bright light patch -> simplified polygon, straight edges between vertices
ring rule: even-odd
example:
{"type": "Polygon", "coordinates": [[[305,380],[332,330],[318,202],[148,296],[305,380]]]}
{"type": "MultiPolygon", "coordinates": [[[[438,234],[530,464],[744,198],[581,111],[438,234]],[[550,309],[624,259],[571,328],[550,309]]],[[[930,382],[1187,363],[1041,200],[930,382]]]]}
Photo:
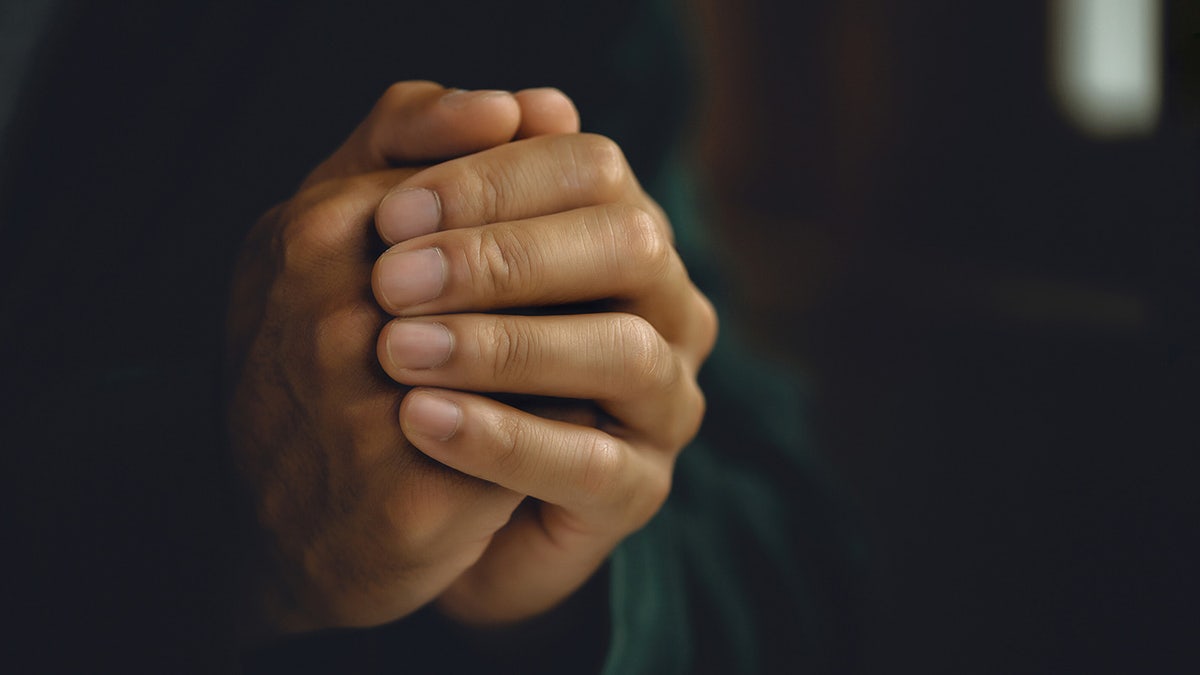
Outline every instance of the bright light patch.
{"type": "Polygon", "coordinates": [[[1050,25],[1052,87],[1064,114],[1081,131],[1097,137],[1112,138],[1146,135],[1153,131],[1158,122],[1162,95],[1161,68],[1161,0],[1053,0],[1050,25]]]}

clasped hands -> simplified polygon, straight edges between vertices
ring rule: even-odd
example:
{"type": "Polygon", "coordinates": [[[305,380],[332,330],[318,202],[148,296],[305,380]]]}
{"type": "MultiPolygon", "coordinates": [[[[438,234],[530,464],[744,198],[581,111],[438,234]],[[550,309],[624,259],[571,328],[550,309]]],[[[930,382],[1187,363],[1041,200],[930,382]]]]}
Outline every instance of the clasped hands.
{"type": "Polygon", "coordinates": [[[656,514],[669,493],[674,461],[698,429],[705,404],[695,376],[715,340],[716,316],[678,259],[667,217],[640,187],[616,143],[578,131],[578,116],[570,100],[555,90],[452,92],[428,81],[393,84],[351,138],[312,173],[295,196],[268,213],[251,230],[234,276],[228,330],[232,374],[228,422],[235,461],[255,507],[264,549],[253,601],[266,631],[277,634],[390,622],[434,601],[444,615],[470,625],[514,623],[546,612],[579,588],[619,542],[656,514]],[[517,407],[503,393],[552,403],[517,407]]]}

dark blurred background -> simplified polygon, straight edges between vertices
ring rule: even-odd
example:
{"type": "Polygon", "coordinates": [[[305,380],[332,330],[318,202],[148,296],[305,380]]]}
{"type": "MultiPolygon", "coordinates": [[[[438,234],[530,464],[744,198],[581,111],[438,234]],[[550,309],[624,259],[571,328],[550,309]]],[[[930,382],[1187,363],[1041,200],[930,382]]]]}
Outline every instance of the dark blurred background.
{"type": "MultiPolygon", "coordinates": [[[[679,3],[707,41],[708,103],[700,151],[710,186],[712,217],[737,284],[737,301],[723,321],[750,328],[758,347],[812,378],[819,446],[863,531],[865,575],[861,612],[849,612],[857,673],[1200,673],[1200,502],[1197,498],[1200,394],[1200,204],[1200,1],[1058,0],[1047,1],[710,0],[679,3]],[[1151,9],[1153,58],[1141,81],[1154,84],[1141,114],[1099,123],[1072,105],[1059,70],[1067,14],[1090,7],[1151,9]]],[[[217,166],[228,183],[271,175],[288,191],[308,149],[330,147],[370,101],[305,114],[346,117],[345,124],[313,125],[329,134],[297,149],[281,131],[244,124],[208,153],[206,136],[175,133],[237,116],[220,98],[203,99],[188,89],[184,107],[165,94],[131,117],[125,105],[88,107],[82,123],[63,125],[66,142],[41,160],[46,173],[68,166],[86,177],[46,206],[50,214],[133,208],[104,182],[113,176],[71,155],[76,140],[136,168],[130,181],[200,174],[217,166]],[[87,138],[91,127],[172,140],[167,149],[141,148],[167,164],[120,155],[122,133],[87,138]],[[237,148],[276,144],[277,153],[242,162],[203,164],[237,148]]],[[[46,471],[32,478],[17,470],[6,498],[61,483],[79,488],[78,505],[108,504],[107,481],[133,491],[139,461],[150,474],[167,470],[141,456],[120,462],[80,444],[82,461],[59,468],[56,458],[19,458],[46,471]]],[[[133,564],[120,554],[141,542],[108,540],[100,528],[82,543],[113,569],[153,569],[150,590],[173,589],[179,561],[162,553],[133,564]]],[[[248,21],[222,32],[242,39],[222,46],[225,58],[184,71],[202,93],[241,68],[236,56],[262,26],[248,21]]],[[[311,72],[344,78],[316,52],[300,51],[296,79],[257,84],[247,106],[262,113],[311,72]]],[[[0,15],[1,59],[12,65],[44,16],[0,15]]],[[[1141,24],[1119,20],[1100,48],[1120,65],[1136,61],[1141,24]]],[[[204,203],[202,189],[181,179],[133,215],[151,223],[163,205],[204,203]]],[[[58,573],[73,568],[25,541],[26,557],[68,588],[95,591],[92,579],[58,573]]],[[[76,81],[85,96],[130,86],[128,73],[93,73],[81,58],[76,81]]],[[[131,509],[117,514],[175,532],[172,511],[131,509]]],[[[88,38],[154,74],[137,49],[98,33],[88,38]]],[[[94,307],[59,301],[88,326],[118,323],[94,307]]],[[[145,281],[128,271],[102,279],[112,297],[145,281]]],[[[480,83],[503,86],[504,60],[480,64],[480,83]]],[[[223,284],[222,271],[197,254],[180,269],[202,271],[223,284]]],[[[95,611],[130,603],[115,584],[95,611]]],[[[8,232],[0,260],[18,259],[17,232],[8,232]]],[[[129,229],[127,250],[153,250],[160,240],[136,238],[129,229]]],[[[95,344],[132,351],[121,335],[98,335],[95,344]]],[[[16,66],[0,70],[0,91],[16,86],[16,66]]],[[[220,208],[245,211],[247,223],[262,209],[258,202],[220,208]]],[[[150,503],[164,502],[173,484],[154,486],[150,503]]],[[[90,533],[90,515],[67,523],[90,533]]],[[[24,369],[39,377],[42,364],[28,358],[24,369]]],[[[0,118],[14,110],[13,100],[0,100],[0,118]]],[[[112,238],[83,228],[71,237],[112,238]]],[[[83,615],[80,620],[102,625],[108,615],[83,615]]],[[[603,90],[577,93],[603,102],[603,90]]],[[[163,430],[179,423],[162,411],[163,430]]],[[[194,299],[218,306],[223,295],[194,299]]],[[[66,88],[46,95],[72,100],[66,88]]]]}
{"type": "MultiPolygon", "coordinates": [[[[712,40],[710,122],[703,149],[732,267],[738,271],[740,301],[725,321],[751,325],[759,346],[814,376],[820,445],[863,523],[868,571],[860,649],[862,673],[1200,673],[1198,425],[1200,194],[1200,2],[926,2],[753,0],[699,15],[712,40]],[[1150,27],[1147,113],[1140,119],[1090,120],[1072,105],[1059,67],[1080,12],[1116,9],[1116,32],[1101,33],[1101,54],[1127,66],[1138,59],[1139,30],[1150,27]],[[1149,24],[1128,19],[1148,8],[1149,24]]],[[[1117,109],[1137,96],[1117,90],[1117,109]]]]}

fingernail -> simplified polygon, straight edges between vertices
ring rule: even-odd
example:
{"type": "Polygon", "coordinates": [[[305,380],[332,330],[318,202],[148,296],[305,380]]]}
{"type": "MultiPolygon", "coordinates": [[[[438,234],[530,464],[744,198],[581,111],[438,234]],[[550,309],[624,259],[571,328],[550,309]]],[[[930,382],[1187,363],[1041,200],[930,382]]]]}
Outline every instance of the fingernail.
{"type": "Polygon", "coordinates": [[[380,260],[379,281],[379,291],[385,304],[391,309],[398,310],[433,300],[441,294],[445,283],[446,271],[443,256],[438,248],[429,248],[415,251],[386,255],[380,260]]]}
{"type": "Polygon", "coordinates": [[[461,411],[452,401],[426,393],[413,394],[408,404],[406,414],[407,429],[420,435],[431,437],[444,441],[453,437],[459,426],[461,418],[461,411]]]}
{"type": "Polygon", "coordinates": [[[386,341],[387,354],[393,366],[400,369],[424,369],[436,367],[446,362],[452,351],[453,339],[449,330],[443,324],[418,321],[397,321],[390,324],[386,341]]]}
{"type": "Polygon", "coordinates": [[[507,96],[512,96],[511,92],[500,90],[470,90],[456,89],[444,95],[441,99],[441,103],[455,109],[460,109],[476,101],[488,98],[507,96]]]}
{"type": "Polygon", "coordinates": [[[418,236],[431,233],[438,229],[441,219],[441,207],[440,200],[436,192],[425,188],[406,188],[392,192],[385,196],[377,209],[376,216],[377,229],[381,237],[390,245],[418,236]]]}

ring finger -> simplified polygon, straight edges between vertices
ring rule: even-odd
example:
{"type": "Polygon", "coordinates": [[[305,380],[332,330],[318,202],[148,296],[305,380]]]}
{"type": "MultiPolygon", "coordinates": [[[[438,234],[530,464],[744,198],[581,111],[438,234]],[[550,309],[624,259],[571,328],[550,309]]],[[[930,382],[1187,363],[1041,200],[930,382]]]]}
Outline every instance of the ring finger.
{"type": "Polygon", "coordinates": [[[416,386],[435,386],[483,392],[503,392],[593,400],[625,429],[613,432],[644,439],[675,452],[694,436],[704,411],[704,398],[690,370],[648,322],[632,314],[606,313],[558,316],[533,316],[462,314],[392,321],[382,330],[378,344],[378,360],[386,372],[399,383],[416,386]]]}

